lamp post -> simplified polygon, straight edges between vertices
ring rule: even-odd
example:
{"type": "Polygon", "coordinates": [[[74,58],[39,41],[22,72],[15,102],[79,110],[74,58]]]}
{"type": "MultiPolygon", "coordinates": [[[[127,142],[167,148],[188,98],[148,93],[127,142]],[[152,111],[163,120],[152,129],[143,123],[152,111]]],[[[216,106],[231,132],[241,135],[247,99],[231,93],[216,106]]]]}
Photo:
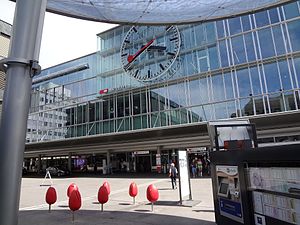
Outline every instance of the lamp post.
{"type": "Polygon", "coordinates": [[[28,113],[29,112],[32,78],[34,74],[38,73],[40,68],[38,62],[44,19],[46,8],[47,0],[17,0],[16,4],[12,36],[8,58],[4,59],[0,61],[0,67],[6,69],[7,81],[4,94],[0,133],[0,177],[1,181],[0,190],[0,225],[16,225],[18,222],[18,216],[23,157],[24,153],[28,113]]]}

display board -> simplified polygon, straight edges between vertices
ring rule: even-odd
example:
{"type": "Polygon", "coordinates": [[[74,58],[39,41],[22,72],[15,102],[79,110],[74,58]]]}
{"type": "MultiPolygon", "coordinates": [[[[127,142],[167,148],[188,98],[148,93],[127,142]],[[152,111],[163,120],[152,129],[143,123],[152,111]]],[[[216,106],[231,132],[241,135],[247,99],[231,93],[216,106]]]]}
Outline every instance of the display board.
{"type": "Polygon", "coordinates": [[[248,190],[252,191],[253,208],[255,213],[255,224],[261,225],[266,224],[265,220],[265,216],[280,220],[288,223],[300,225],[300,168],[290,167],[250,167],[248,170],[248,180],[249,186],[248,190]]]}

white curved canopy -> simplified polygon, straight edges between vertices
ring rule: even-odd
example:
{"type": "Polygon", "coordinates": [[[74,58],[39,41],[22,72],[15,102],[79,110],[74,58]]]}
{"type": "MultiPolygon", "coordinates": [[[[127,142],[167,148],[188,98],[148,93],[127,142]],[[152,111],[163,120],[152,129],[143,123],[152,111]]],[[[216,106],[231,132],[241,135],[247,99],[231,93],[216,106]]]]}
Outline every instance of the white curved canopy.
{"type": "Polygon", "coordinates": [[[291,0],[125,0],[127,1],[119,0],[48,0],[47,10],[55,13],[77,18],[95,21],[112,23],[127,24],[179,24],[206,21],[229,17],[251,12],[293,1],[291,0]]]}

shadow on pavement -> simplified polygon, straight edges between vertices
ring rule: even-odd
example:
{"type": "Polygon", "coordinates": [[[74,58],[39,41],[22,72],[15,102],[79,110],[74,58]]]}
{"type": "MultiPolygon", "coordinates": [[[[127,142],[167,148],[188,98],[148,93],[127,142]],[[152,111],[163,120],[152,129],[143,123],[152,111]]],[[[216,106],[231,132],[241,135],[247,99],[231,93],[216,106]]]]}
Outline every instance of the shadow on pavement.
{"type": "Polygon", "coordinates": [[[69,225],[73,224],[78,225],[129,225],[137,224],[136,225],[144,224],[151,225],[159,225],[163,222],[164,225],[186,225],[184,224],[193,225],[217,225],[213,222],[191,218],[157,214],[148,210],[144,211],[134,212],[112,211],[105,211],[103,212],[95,210],[80,210],[75,212],[75,220],[72,224],[72,215],[71,211],[67,210],[52,210],[50,214],[47,210],[31,210],[29,211],[19,211],[19,221],[18,225],[41,225],[39,224],[48,225],[69,225]]]}

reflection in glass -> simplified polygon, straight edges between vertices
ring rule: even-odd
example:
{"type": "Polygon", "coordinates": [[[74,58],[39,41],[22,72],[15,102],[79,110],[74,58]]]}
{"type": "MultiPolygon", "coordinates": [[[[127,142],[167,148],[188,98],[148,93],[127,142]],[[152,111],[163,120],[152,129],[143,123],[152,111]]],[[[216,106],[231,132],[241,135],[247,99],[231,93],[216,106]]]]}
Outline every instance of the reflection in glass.
{"type": "Polygon", "coordinates": [[[269,21],[267,11],[263,11],[253,14],[255,15],[256,23],[256,27],[260,27],[265,26],[269,24],[269,21]]]}
{"type": "Polygon", "coordinates": [[[213,95],[214,101],[221,101],[225,99],[224,85],[223,80],[222,74],[220,74],[212,76],[212,85],[213,95]]]}
{"type": "Polygon", "coordinates": [[[284,111],[284,104],[283,97],[280,93],[278,94],[269,95],[270,111],[272,113],[284,111]]]}
{"type": "Polygon", "coordinates": [[[214,104],[215,112],[216,119],[221,119],[228,118],[227,112],[227,108],[226,103],[217,103],[219,104],[214,104]]]}
{"type": "Polygon", "coordinates": [[[233,37],[231,42],[232,44],[233,56],[235,64],[240,64],[246,62],[246,58],[244,45],[243,36],[241,35],[242,36],[233,37]]]}
{"type": "Polygon", "coordinates": [[[230,73],[225,73],[224,75],[225,89],[226,95],[226,99],[233,99],[234,97],[234,92],[232,74],[230,73]]]}
{"type": "Polygon", "coordinates": [[[238,82],[239,93],[239,97],[246,97],[252,94],[250,82],[249,76],[248,69],[241,69],[243,70],[238,70],[236,73],[237,78],[238,82]]]}
{"type": "Polygon", "coordinates": [[[300,27],[300,19],[293,21],[287,23],[290,39],[293,51],[299,51],[300,49],[300,31],[299,33],[300,27]]]}
{"type": "Polygon", "coordinates": [[[288,90],[292,89],[292,85],[289,71],[287,63],[287,61],[285,60],[281,61],[278,62],[278,63],[281,80],[282,86],[283,91],[284,90],[288,90]]]}
{"type": "Polygon", "coordinates": [[[262,97],[257,97],[254,99],[255,105],[255,107],[256,115],[261,114],[265,114],[265,99],[262,97]]]}
{"type": "Polygon", "coordinates": [[[256,60],[256,56],[254,48],[252,33],[248,33],[244,35],[245,40],[246,50],[248,61],[249,62],[254,61],[256,60]]]}
{"type": "Polygon", "coordinates": [[[300,15],[299,12],[299,10],[297,2],[292,2],[294,3],[287,4],[283,6],[285,14],[285,18],[287,19],[290,19],[296,17],[300,15]]]}
{"type": "Polygon", "coordinates": [[[257,95],[262,94],[262,92],[260,78],[257,67],[251,67],[250,70],[250,76],[252,85],[253,95],[257,95]]]}
{"type": "Polygon", "coordinates": [[[246,15],[241,17],[242,23],[242,27],[244,32],[250,30],[251,28],[250,22],[249,19],[249,15],[246,15]]]}
{"type": "Polygon", "coordinates": [[[241,99],[240,102],[240,110],[241,116],[247,116],[254,115],[253,100],[252,98],[247,98],[245,99],[241,99]]]}
{"type": "Polygon", "coordinates": [[[277,66],[277,63],[273,63],[269,64],[264,64],[264,69],[265,75],[268,91],[269,92],[273,92],[280,91],[281,87],[279,77],[277,66]]]}
{"type": "Polygon", "coordinates": [[[259,30],[258,33],[260,44],[262,58],[267,58],[275,55],[274,47],[273,43],[273,39],[272,37],[270,28],[266,28],[266,29],[259,30]]]}
{"type": "Polygon", "coordinates": [[[281,25],[277,25],[273,27],[272,28],[274,38],[276,51],[277,55],[280,55],[286,53],[284,41],[282,34],[281,25]]]}
{"type": "Polygon", "coordinates": [[[240,17],[234,17],[236,18],[232,18],[228,19],[230,34],[231,35],[232,35],[236,34],[241,33],[242,30],[241,25],[240,17]]]}
{"type": "Polygon", "coordinates": [[[275,23],[279,22],[279,18],[277,8],[274,8],[269,10],[269,14],[270,20],[272,24],[275,23]]]}

